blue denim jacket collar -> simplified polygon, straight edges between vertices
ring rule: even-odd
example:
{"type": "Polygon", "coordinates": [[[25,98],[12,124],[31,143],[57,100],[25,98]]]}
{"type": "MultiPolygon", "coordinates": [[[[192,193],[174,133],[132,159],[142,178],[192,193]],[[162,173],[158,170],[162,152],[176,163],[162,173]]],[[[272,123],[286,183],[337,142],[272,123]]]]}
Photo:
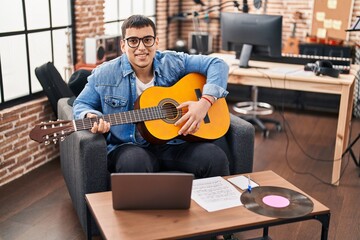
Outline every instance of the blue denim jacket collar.
{"type": "Polygon", "coordinates": [[[135,70],[133,70],[126,54],[122,54],[124,55],[120,58],[122,71],[122,76],[125,77],[130,74],[135,72],[133,71],[135,70]]]}
{"type": "MultiPolygon", "coordinates": [[[[134,73],[134,72],[126,54],[125,54],[120,58],[122,71],[122,76],[125,77],[130,74],[134,73]]],[[[153,67],[155,75],[161,77],[160,62],[158,59],[159,58],[160,52],[157,52],[153,62],[153,67]]],[[[155,80],[155,85],[157,85],[156,82],[156,77],[155,80]]]]}

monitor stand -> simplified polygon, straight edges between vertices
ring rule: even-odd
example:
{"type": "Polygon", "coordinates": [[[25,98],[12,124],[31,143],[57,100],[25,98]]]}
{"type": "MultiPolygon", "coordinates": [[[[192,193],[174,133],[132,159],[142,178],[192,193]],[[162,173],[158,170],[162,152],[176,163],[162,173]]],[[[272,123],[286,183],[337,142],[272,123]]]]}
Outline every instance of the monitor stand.
{"type": "Polygon", "coordinates": [[[252,48],[253,46],[248,44],[244,44],[242,48],[240,58],[240,62],[239,67],[242,68],[249,68],[249,66],[248,64],[252,50],[252,48]]]}
{"type": "Polygon", "coordinates": [[[252,51],[253,46],[249,44],[244,44],[241,51],[240,58],[239,56],[240,61],[239,66],[241,68],[253,68],[264,69],[268,69],[265,67],[259,67],[251,66],[247,63],[249,62],[252,51]]]}

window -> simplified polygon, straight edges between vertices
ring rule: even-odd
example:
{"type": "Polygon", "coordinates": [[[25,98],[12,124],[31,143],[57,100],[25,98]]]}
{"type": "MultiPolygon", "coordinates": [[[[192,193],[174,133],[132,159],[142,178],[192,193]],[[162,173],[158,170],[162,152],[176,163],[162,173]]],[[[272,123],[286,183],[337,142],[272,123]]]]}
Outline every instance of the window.
{"type": "Polygon", "coordinates": [[[4,103],[24,97],[28,97],[43,90],[35,75],[35,68],[49,61],[53,62],[56,67],[65,80],[65,68],[68,64],[68,34],[71,30],[71,9],[70,0],[61,1],[57,0],[14,0],[10,1],[0,1],[0,108],[4,106],[4,103]]]}
{"type": "Polygon", "coordinates": [[[121,26],[124,20],[128,17],[133,14],[141,14],[151,18],[154,22],[156,11],[155,7],[156,1],[154,0],[132,0],[128,1],[114,0],[105,0],[105,8],[104,12],[105,26],[105,35],[121,35],[121,26]]]}

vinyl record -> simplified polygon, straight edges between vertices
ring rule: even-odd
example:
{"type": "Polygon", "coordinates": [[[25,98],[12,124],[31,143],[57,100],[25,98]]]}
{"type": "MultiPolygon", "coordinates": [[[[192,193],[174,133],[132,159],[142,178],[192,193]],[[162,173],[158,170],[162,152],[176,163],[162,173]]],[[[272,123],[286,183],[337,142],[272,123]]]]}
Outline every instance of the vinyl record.
{"type": "Polygon", "coordinates": [[[300,193],[293,190],[279,187],[267,186],[261,186],[253,188],[251,192],[245,191],[241,196],[241,201],[247,209],[254,212],[265,216],[277,218],[292,218],[304,216],[312,212],[313,208],[313,202],[306,196],[300,193]]]}

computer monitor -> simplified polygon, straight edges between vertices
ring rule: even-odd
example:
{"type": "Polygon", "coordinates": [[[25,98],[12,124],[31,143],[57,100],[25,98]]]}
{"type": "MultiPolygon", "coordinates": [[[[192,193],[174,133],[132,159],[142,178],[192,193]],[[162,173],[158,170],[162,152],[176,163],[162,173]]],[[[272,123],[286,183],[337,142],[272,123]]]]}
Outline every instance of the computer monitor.
{"type": "Polygon", "coordinates": [[[239,66],[245,68],[249,67],[248,61],[249,61],[251,55],[257,55],[273,57],[281,57],[282,41],[282,16],[275,15],[253,14],[242,13],[222,12],[221,17],[222,50],[241,52],[240,57],[240,62],[239,66]]]}

